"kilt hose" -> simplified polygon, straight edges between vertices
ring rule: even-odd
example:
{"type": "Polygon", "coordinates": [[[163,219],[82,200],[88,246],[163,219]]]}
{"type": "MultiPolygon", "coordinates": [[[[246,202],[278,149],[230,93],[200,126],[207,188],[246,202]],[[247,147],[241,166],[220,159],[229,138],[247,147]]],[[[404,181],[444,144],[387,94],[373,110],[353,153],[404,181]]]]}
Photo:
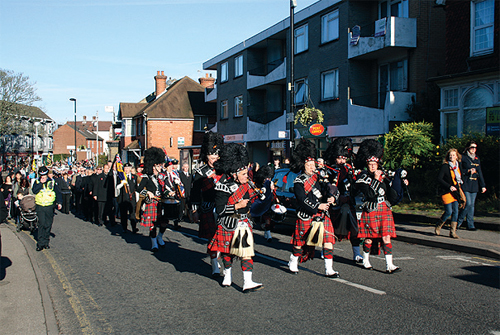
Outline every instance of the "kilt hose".
{"type": "Polygon", "coordinates": [[[205,212],[202,210],[200,211],[200,215],[199,228],[198,237],[203,238],[205,238],[211,241],[215,234],[217,230],[217,224],[216,224],[213,210],[208,210],[210,211],[205,212]]]}
{"type": "MultiPolygon", "coordinates": [[[[226,254],[231,254],[230,250],[231,248],[231,244],[235,231],[227,231],[221,226],[223,225],[218,225],[216,232],[212,239],[208,245],[208,250],[212,252],[218,252],[226,254]]],[[[251,232],[253,233],[251,225],[248,219],[240,220],[240,222],[246,222],[251,232]]]]}
{"type": "Polygon", "coordinates": [[[396,238],[396,231],[392,211],[385,202],[383,202],[378,204],[377,208],[371,212],[363,211],[359,224],[358,238],[381,238],[385,236],[389,236],[392,238],[396,238]]]}

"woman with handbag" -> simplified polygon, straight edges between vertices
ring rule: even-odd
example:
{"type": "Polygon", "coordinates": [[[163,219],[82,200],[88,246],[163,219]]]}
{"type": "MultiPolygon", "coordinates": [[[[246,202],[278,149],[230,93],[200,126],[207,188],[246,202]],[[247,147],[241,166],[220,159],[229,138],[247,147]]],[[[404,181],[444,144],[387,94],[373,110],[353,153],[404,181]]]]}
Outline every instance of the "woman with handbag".
{"type": "Polygon", "coordinates": [[[460,195],[462,181],[461,172],[461,156],[457,149],[451,148],[453,149],[449,149],[445,157],[437,178],[438,183],[441,189],[440,194],[444,205],[445,211],[436,225],[435,230],[435,235],[440,235],[440,231],[447,219],[451,216],[451,222],[450,237],[455,238],[459,238],[456,233],[459,208],[459,201],[462,201],[460,195]]]}

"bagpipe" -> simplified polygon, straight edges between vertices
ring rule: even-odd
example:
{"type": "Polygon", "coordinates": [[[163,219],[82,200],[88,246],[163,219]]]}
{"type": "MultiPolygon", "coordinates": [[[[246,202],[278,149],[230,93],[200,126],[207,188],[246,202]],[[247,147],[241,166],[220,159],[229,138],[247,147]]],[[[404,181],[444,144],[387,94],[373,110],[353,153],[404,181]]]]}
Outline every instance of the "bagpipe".
{"type": "Polygon", "coordinates": [[[398,196],[397,200],[393,205],[397,204],[403,199],[405,190],[408,197],[409,201],[412,201],[408,186],[408,179],[407,177],[408,173],[404,168],[399,168],[394,171],[381,169],[383,178],[389,181],[392,188],[397,192],[398,196]]]}

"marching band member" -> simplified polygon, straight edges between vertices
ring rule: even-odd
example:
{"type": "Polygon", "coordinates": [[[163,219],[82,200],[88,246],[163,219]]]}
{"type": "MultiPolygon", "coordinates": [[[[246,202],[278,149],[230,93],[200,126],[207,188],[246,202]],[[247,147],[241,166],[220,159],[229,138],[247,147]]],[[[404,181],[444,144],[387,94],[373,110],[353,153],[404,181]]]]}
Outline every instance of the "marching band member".
{"type": "MultiPolygon", "coordinates": [[[[193,182],[190,199],[194,212],[199,214],[199,228],[198,237],[205,238],[211,241],[217,229],[217,226],[214,214],[215,206],[215,187],[221,176],[216,173],[214,165],[219,158],[219,152],[224,144],[224,140],[221,134],[215,133],[209,131],[204,134],[203,143],[200,152],[200,161],[204,163],[193,171],[193,182]]],[[[217,277],[220,275],[219,264],[217,260],[218,253],[208,250],[207,251],[211,259],[212,271],[212,276],[217,277]]]]}
{"type": "Polygon", "coordinates": [[[330,191],[325,189],[327,185],[321,183],[319,174],[315,173],[316,167],[316,148],[312,142],[303,140],[297,146],[293,153],[291,163],[291,170],[297,173],[303,171],[297,177],[294,182],[294,191],[297,201],[297,218],[295,230],[292,237],[293,251],[288,264],[289,268],[292,273],[298,273],[298,262],[304,262],[314,257],[315,246],[323,246],[325,263],[325,273],[327,277],[338,278],[340,274],[333,269],[333,246],[335,242],[334,230],[328,212],[329,206],[335,203],[335,196],[330,191]]]}
{"type": "Polygon", "coordinates": [[[176,213],[171,214],[174,222],[174,229],[179,231],[180,227],[179,223],[181,216],[181,210],[182,206],[180,205],[184,197],[185,197],[184,188],[178,173],[175,167],[179,162],[175,159],[170,159],[165,163],[166,171],[165,170],[164,186],[169,192],[173,191],[173,197],[179,202],[175,206],[176,213]]]}
{"type": "Polygon", "coordinates": [[[385,255],[387,273],[393,273],[401,269],[393,264],[392,247],[391,238],[396,237],[396,233],[394,221],[391,209],[391,203],[395,202],[398,196],[396,191],[390,186],[390,181],[381,169],[382,163],[383,148],[381,143],[373,139],[369,139],[362,142],[357,154],[357,166],[361,166],[366,163],[367,169],[359,173],[356,180],[356,188],[364,194],[363,212],[359,224],[359,229],[358,238],[364,238],[363,249],[363,264],[364,268],[372,270],[372,266],[369,261],[370,252],[378,254],[378,244],[380,242],[385,255]],[[373,241],[377,244],[372,245],[373,241]]]}
{"type": "Polygon", "coordinates": [[[351,243],[353,252],[353,260],[357,263],[362,263],[363,259],[360,253],[360,240],[357,236],[358,232],[358,225],[355,208],[355,191],[354,186],[355,182],[354,169],[347,161],[352,154],[352,141],[348,138],[342,137],[334,140],[329,146],[324,154],[327,164],[333,171],[329,171],[330,182],[336,186],[339,192],[339,203],[330,207],[330,214],[336,237],[340,242],[344,239],[349,239],[351,243]]]}
{"type": "Polygon", "coordinates": [[[150,230],[149,236],[151,237],[152,246],[151,250],[154,252],[158,252],[158,244],[162,247],[166,244],[165,243],[162,238],[168,224],[159,218],[158,211],[161,210],[161,203],[159,203],[162,193],[162,188],[159,182],[160,176],[165,159],[165,154],[160,148],[152,147],[145,151],[144,160],[144,171],[140,185],[139,183],[138,191],[146,200],[146,204],[144,212],[142,216],[141,225],[149,228],[150,230]],[[159,234],[157,234],[157,228],[159,225],[159,234]]]}
{"type": "Polygon", "coordinates": [[[232,283],[232,265],[234,257],[241,257],[241,266],[244,278],[243,291],[245,293],[261,289],[263,284],[252,281],[254,248],[253,243],[252,223],[248,215],[252,199],[256,193],[248,183],[248,154],[246,148],[239,144],[231,143],[224,146],[220,155],[220,159],[217,164],[217,170],[223,173],[222,177],[215,187],[215,198],[216,212],[218,216],[218,227],[214,236],[208,245],[208,249],[213,252],[220,252],[224,267],[224,277],[222,287],[229,287],[232,283]]]}

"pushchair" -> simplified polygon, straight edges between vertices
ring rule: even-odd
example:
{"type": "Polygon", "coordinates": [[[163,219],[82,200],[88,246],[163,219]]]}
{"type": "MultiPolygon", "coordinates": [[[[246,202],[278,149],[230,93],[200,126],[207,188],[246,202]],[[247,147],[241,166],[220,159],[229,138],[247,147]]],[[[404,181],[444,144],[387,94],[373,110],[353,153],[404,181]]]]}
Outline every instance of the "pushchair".
{"type": "Polygon", "coordinates": [[[19,223],[18,227],[27,230],[29,230],[32,234],[37,227],[38,222],[38,218],[36,210],[35,195],[27,195],[20,199],[19,202],[20,214],[19,223]]]}

